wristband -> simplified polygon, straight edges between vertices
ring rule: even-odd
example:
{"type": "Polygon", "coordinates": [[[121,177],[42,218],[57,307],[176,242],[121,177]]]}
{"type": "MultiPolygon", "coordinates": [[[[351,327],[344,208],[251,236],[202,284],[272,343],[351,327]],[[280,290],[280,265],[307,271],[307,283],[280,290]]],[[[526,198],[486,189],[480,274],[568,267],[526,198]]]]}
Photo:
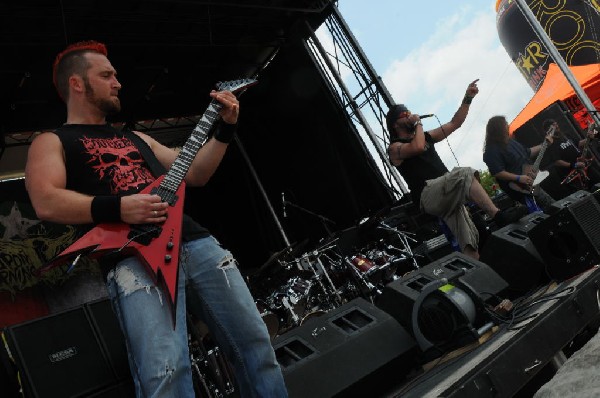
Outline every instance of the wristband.
{"type": "Polygon", "coordinates": [[[572,163],[571,164],[571,168],[574,168],[572,169],[576,168],[576,166],[577,162],[576,161],[572,163]]]}
{"type": "Polygon", "coordinates": [[[228,124],[223,122],[219,125],[214,134],[213,137],[220,142],[228,144],[232,141],[237,129],[237,124],[228,124]]]}
{"type": "Polygon", "coordinates": [[[120,212],[121,197],[112,195],[101,195],[94,197],[91,203],[91,213],[94,223],[113,222],[121,222],[121,210],[120,212]]]}
{"type": "Polygon", "coordinates": [[[516,180],[516,182],[519,182],[520,180],[520,175],[517,175],[516,180]]]}
{"type": "Polygon", "coordinates": [[[463,99],[462,104],[471,104],[473,97],[466,95],[465,95],[463,99]]]}

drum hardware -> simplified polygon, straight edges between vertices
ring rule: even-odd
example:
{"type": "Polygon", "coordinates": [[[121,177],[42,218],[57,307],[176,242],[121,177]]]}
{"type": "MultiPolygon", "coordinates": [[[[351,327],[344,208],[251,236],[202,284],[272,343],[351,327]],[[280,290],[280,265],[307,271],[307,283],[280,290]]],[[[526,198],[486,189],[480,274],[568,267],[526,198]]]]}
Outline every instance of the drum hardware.
{"type": "Polygon", "coordinates": [[[314,275],[314,279],[317,281],[323,292],[327,294],[328,290],[322,280],[323,275],[331,287],[333,292],[336,296],[338,304],[341,305],[342,301],[343,301],[335,285],[331,279],[325,267],[318,256],[322,255],[316,250],[312,252],[312,261],[310,255],[306,254],[303,255],[302,260],[309,260],[304,262],[311,271],[312,271],[314,275]]]}
{"type": "Polygon", "coordinates": [[[279,329],[279,321],[278,316],[269,310],[269,306],[262,300],[255,300],[255,303],[262,319],[266,326],[271,339],[272,340],[277,336],[279,329]]]}
{"type": "Polygon", "coordinates": [[[222,354],[218,346],[215,346],[207,351],[207,357],[209,361],[209,367],[221,390],[226,396],[232,394],[235,390],[231,376],[231,371],[222,354]]]}
{"type": "Polygon", "coordinates": [[[395,233],[396,236],[401,243],[404,249],[402,249],[389,245],[388,248],[395,250],[405,257],[404,260],[411,260],[413,269],[418,269],[419,266],[416,260],[416,256],[413,252],[409,243],[409,241],[413,243],[417,243],[417,240],[409,235],[415,236],[416,234],[409,232],[405,231],[401,231],[395,227],[391,227],[382,220],[376,228],[380,229],[395,233]]]}
{"type": "Polygon", "coordinates": [[[297,326],[300,322],[300,318],[295,312],[293,307],[290,303],[289,299],[287,297],[283,297],[282,302],[283,307],[288,311],[292,318],[293,324],[297,326]]]}
{"type": "Polygon", "coordinates": [[[195,391],[199,397],[216,398],[227,397],[232,396],[236,390],[233,374],[231,367],[227,361],[221,353],[220,348],[210,340],[210,334],[202,332],[208,329],[205,324],[201,321],[194,322],[192,316],[188,313],[187,319],[188,333],[188,343],[192,373],[192,378],[195,391]]]}

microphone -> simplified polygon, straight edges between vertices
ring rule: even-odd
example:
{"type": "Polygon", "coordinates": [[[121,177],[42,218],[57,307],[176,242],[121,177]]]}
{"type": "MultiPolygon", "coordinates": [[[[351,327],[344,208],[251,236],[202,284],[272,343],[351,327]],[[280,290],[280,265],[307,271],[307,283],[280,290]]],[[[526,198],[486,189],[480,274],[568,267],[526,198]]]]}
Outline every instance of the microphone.
{"type": "Polygon", "coordinates": [[[282,213],[284,218],[287,218],[286,209],[286,205],[285,196],[284,192],[281,192],[282,206],[282,213]]]}
{"type": "Polygon", "coordinates": [[[425,114],[423,115],[419,115],[419,118],[422,119],[423,119],[435,116],[435,114],[425,114]]]}

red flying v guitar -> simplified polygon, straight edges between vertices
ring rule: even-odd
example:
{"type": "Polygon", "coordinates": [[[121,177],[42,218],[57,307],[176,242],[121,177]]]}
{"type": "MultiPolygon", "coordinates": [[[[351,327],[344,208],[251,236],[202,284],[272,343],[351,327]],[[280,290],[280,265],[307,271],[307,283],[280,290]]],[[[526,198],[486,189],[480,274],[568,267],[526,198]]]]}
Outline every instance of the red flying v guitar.
{"type": "Polygon", "coordinates": [[[594,158],[590,150],[589,145],[590,141],[598,136],[598,130],[593,122],[588,127],[588,131],[581,154],[576,160],[576,162],[584,164],[582,168],[573,168],[560,184],[569,184],[578,189],[588,189],[590,184],[590,179],[587,172],[588,168],[592,163],[594,158]]]}
{"type": "MultiPolygon", "coordinates": [[[[214,123],[220,119],[219,111],[223,106],[214,98],[190,135],[168,172],[143,189],[140,193],[158,194],[170,206],[167,220],[161,224],[150,224],[132,225],[121,223],[100,223],[53,259],[42,271],[70,261],[75,264],[81,256],[89,255],[94,258],[117,253],[137,256],[152,272],[154,279],[167,291],[174,321],[175,323],[174,311],[177,297],[178,265],[185,191],[185,183],[184,178],[197,152],[207,141],[209,132],[214,123]]],[[[257,83],[253,78],[217,83],[217,91],[229,91],[236,94],[257,83]]]]}

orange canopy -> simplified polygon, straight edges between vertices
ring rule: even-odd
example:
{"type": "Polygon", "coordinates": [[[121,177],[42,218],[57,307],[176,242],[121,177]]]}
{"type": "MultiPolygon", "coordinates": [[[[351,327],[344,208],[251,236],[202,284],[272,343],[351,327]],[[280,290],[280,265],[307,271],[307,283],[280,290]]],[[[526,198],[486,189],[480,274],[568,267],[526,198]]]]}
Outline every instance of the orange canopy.
{"type": "MultiPolygon", "coordinates": [[[[558,100],[562,100],[573,113],[576,119],[585,127],[586,123],[582,123],[587,114],[587,110],[582,105],[574,90],[560,69],[556,64],[550,63],[547,73],[542,85],[529,102],[522,110],[516,118],[510,124],[510,133],[512,133],[526,122],[542,111],[548,106],[558,100]]],[[[570,66],[572,73],[597,109],[600,105],[600,64],[591,64],[579,66],[570,66]]]]}

